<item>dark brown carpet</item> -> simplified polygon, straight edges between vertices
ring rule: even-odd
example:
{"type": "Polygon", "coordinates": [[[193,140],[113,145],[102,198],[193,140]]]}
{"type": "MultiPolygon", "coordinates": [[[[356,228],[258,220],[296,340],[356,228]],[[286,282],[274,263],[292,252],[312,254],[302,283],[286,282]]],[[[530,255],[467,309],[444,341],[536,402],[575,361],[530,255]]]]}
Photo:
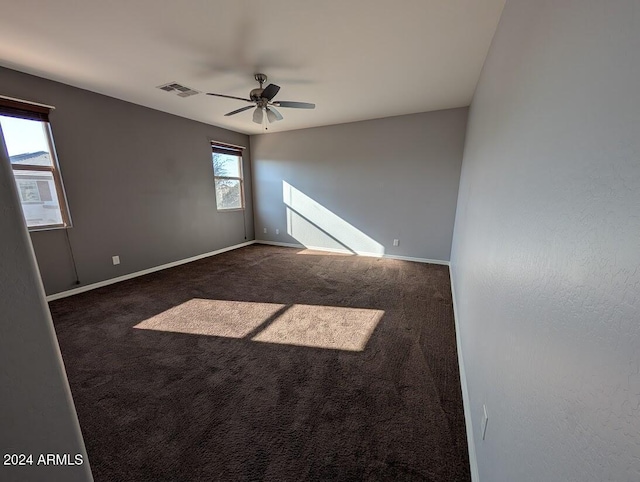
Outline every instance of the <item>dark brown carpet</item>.
{"type": "Polygon", "coordinates": [[[295,249],[255,245],[53,302],[50,306],[95,479],[101,481],[221,480],[228,481],[377,480],[470,481],[469,468],[457,359],[448,267],[384,259],[302,253],[295,249]]]}

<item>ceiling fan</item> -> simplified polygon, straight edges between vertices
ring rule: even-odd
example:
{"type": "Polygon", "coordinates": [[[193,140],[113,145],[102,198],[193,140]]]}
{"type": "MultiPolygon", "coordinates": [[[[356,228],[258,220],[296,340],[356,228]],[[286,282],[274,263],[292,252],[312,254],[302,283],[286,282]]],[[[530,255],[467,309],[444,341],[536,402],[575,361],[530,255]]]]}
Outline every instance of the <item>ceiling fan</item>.
{"type": "MultiPolygon", "coordinates": [[[[272,100],[280,90],[280,86],[274,84],[270,84],[263,88],[263,84],[267,81],[267,75],[257,72],[254,76],[255,80],[260,83],[260,87],[252,90],[249,94],[249,98],[245,98],[213,93],[207,93],[209,95],[239,100],[255,104],[255,109],[253,115],[253,122],[262,124],[265,114],[268,122],[275,122],[283,119],[283,117],[274,107],[294,108],[303,109],[314,109],[316,104],[303,102],[285,101],[274,101],[272,100]]],[[[254,108],[254,104],[229,112],[224,116],[231,116],[250,109],[254,108]]]]}

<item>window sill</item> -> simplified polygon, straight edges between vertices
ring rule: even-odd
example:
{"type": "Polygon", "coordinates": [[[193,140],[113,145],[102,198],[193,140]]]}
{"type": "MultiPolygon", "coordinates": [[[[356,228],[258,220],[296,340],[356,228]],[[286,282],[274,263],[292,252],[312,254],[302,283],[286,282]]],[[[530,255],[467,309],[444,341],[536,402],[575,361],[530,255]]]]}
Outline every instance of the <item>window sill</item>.
{"type": "Polygon", "coordinates": [[[234,208],[232,209],[217,209],[217,212],[234,212],[243,211],[246,209],[244,208],[234,208]]]}
{"type": "Polygon", "coordinates": [[[72,227],[71,225],[46,225],[44,226],[40,226],[28,227],[28,231],[31,233],[32,232],[47,231],[59,230],[68,229],[72,227]]]}

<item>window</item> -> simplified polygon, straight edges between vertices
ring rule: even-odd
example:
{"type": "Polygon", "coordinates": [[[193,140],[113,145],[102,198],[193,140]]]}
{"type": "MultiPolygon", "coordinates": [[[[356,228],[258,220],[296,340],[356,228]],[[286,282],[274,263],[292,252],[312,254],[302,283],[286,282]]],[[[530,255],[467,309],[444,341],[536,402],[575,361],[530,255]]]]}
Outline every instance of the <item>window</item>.
{"type": "Polygon", "coordinates": [[[0,97],[0,135],[3,139],[7,149],[26,223],[30,230],[57,228],[70,226],[70,221],[49,123],[49,107],[42,106],[6,98],[0,97]]]}
{"type": "Polygon", "coordinates": [[[217,207],[218,211],[240,210],[244,209],[244,193],[242,163],[242,148],[218,143],[212,143],[212,156],[217,207]]]}

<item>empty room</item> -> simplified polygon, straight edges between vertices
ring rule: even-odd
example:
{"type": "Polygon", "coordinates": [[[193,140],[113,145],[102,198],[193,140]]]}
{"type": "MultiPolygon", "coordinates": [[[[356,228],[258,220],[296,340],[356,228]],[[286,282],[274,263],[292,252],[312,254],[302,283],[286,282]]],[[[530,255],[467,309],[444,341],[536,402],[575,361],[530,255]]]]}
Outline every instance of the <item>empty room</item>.
{"type": "Polygon", "coordinates": [[[635,0],[433,0],[310,2],[244,0],[96,2],[26,0],[3,5],[0,23],[0,481],[416,481],[443,482],[640,481],[640,4],[635,0]]]}

